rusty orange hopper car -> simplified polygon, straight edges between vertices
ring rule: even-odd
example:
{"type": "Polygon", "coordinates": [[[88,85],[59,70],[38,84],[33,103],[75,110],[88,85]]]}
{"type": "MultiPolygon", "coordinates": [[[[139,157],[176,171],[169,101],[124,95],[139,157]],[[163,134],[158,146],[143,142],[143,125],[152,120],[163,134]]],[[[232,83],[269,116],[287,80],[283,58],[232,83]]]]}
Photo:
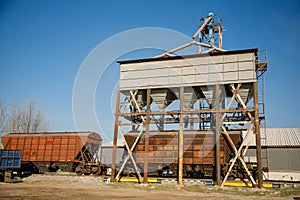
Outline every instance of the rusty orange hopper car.
{"type": "Polygon", "coordinates": [[[97,163],[96,155],[102,142],[100,135],[94,132],[39,132],[35,133],[11,133],[2,137],[2,142],[5,149],[18,150],[22,150],[22,162],[23,166],[30,167],[41,172],[51,172],[59,170],[63,171],[68,171],[70,172],[75,171],[79,174],[84,173],[86,174],[99,172],[99,163],[97,163]]]}
{"type": "MultiPolygon", "coordinates": [[[[184,171],[184,175],[188,177],[197,177],[212,176],[214,172],[213,172],[215,160],[214,150],[215,146],[215,139],[212,131],[184,131],[184,152],[183,157],[184,171]]],[[[163,131],[157,132],[151,131],[149,134],[148,157],[149,167],[149,173],[154,172],[159,176],[164,175],[162,172],[171,171],[175,176],[177,172],[178,156],[178,131],[163,131]]],[[[218,138],[220,141],[220,158],[222,167],[225,167],[231,157],[231,149],[222,135],[218,138]]],[[[142,167],[145,158],[144,154],[145,148],[145,137],[142,137],[137,144],[134,150],[134,154],[135,160],[140,167],[141,172],[143,171],[142,167]]],[[[139,133],[137,132],[128,132],[125,137],[130,149],[139,133]]],[[[241,132],[239,131],[230,131],[230,136],[235,144],[235,145],[240,142],[241,132]]],[[[132,168],[130,171],[134,171],[132,168]]]]}

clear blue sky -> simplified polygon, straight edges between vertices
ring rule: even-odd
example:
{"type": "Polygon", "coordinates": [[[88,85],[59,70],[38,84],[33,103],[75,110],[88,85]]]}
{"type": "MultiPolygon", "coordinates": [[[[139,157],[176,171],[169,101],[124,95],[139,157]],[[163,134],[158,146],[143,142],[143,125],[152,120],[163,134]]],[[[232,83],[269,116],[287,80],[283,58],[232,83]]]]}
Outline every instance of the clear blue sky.
{"type": "MultiPolygon", "coordinates": [[[[100,42],[113,35],[129,29],[141,27],[160,27],[172,29],[183,33],[189,36],[193,35],[197,28],[199,18],[211,11],[221,15],[226,31],[224,35],[224,48],[230,50],[250,48],[268,49],[269,61],[269,69],[265,76],[265,99],[267,115],[267,126],[272,127],[300,127],[299,111],[300,87],[300,58],[299,54],[300,36],[300,2],[296,0],[278,1],[203,1],[199,0],[191,1],[177,1],[173,0],[161,1],[108,1],[48,0],[18,0],[10,1],[0,0],[0,99],[5,103],[13,101],[19,103],[25,103],[28,99],[33,97],[43,108],[49,121],[52,130],[67,131],[75,129],[72,113],[72,91],[77,71],[85,58],[100,42]]],[[[102,117],[109,111],[110,107],[101,105],[102,94],[97,93],[96,98],[97,115],[105,124],[104,132],[111,132],[113,128],[112,116],[102,117]]],[[[106,90],[114,86],[115,82],[118,78],[118,66],[116,65],[107,72],[108,76],[103,79],[106,90]]],[[[152,57],[153,52],[144,51],[139,57],[152,57]]],[[[125,55],[121,58],[125,59],[130,57],[125,55]]]]}

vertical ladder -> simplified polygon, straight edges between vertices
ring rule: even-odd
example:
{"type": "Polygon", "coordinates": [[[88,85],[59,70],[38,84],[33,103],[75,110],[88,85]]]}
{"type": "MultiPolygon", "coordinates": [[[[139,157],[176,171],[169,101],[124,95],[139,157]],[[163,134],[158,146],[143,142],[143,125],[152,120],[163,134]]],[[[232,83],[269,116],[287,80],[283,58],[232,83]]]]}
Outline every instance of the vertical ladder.
{"type": "MultiPolygon", "coordinates": [[[[260,129],[261,137],[261,141],[262,151],[261,149],[262,155],[262,166],[264,171],[266,171],[268,168],[268,154],[266,146],[267,144],[266,121],[265,116],[264,93],[264,72],[266,71],[267,67],[267,56],[266,51],[260,51],[258,56],[258,64],[260,67],[256,73],[258,85],[258,93],[259,109],[260,129]]],[[[269,179],[269,172],[264,172],[264,176],[265,179],[269,179]]]]}

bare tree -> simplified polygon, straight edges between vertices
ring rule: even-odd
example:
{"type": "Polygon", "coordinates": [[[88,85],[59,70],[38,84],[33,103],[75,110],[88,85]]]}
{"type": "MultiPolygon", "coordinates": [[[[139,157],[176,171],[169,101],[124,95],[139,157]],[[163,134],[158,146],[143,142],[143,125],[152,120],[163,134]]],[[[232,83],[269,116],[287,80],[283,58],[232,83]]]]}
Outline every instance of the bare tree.
{"type": "MultiPolygon", "coordinates": [[[[10,107],[9,113],[7,115],[7,120],[4,119],[4,131],[7,132],[15,132],[19,133],[28,132],[36,132],[47,131],[49,127],[48,128],[48,123],[42,113],[41,108],[36,106],[35,101],[31,100],[24,106],[17,106],[16,104],[12,104],[10,107]]],[[[5,110],[4,112],[4,118],[5,116],[5,110]]]]}
{"type": "Polygon", "coordinates": [[[6,118],[7,118],[6,115],[6,109],[3,105],[1,101],[0,102],[0,135],[1,135],[3,134],[5,130],[6,118]]]}

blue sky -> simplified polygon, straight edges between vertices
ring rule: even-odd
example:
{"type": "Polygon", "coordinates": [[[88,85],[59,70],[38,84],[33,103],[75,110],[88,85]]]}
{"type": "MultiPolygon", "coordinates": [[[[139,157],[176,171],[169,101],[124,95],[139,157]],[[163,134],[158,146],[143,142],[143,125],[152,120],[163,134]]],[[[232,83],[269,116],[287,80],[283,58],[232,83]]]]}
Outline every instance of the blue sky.
{"type": "MultiPolygon", "coordinates": [[[[72,95],[75,78],[80,66],[86,57],[99,43],[115,34],[134,28],[147,27],[159,27],[173,29],[189,36],[193,35],[197,28],[199,18],[211,11],[221,16],[226,31],[223,36],[223,48],[230,50],[252,48],[267,49],[269,59],[269,69],[265,76],[265,100],[267,116],[267,126],[272,127],[300,127],[300,122],[298,114],[300,107],[298,101],[300,97],[299,90],[300,60],[298,48],[300,44],[300,1],[200,1],[177,1],[173,0],[161,1],[109,1],[47,0],[19,0],[11,1],[1,0],[0,5],[0,98],[5,104],[12,101],[22,104],[32,97],[43,108],[52,130],[64,131],[75,130],[72,113],[72,95]]],[[[97,116],[105,125],[104,131],[110,133],[113,127],[112,114],[105,117],[103,113],[110,113],[110,106],[102,105],[101,99],[108,95],[118,79],[118,65],[113,64],[107,71],[98,88],[105,93],[96,93],[96,104],[97,116]]],[[[154,51],[143,51],[122,56],[121,59],[140,57],[150,57],[158,53],[154,51]]]]}

